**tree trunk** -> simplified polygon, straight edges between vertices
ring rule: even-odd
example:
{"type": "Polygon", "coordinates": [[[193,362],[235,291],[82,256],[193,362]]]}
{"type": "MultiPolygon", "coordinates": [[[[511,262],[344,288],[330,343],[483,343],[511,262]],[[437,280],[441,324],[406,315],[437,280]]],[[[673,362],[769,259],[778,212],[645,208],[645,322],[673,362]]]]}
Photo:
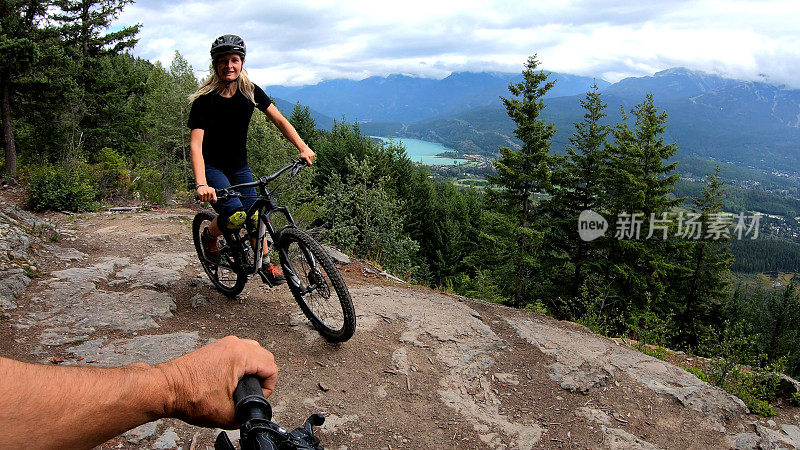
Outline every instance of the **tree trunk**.
{"type": "Polygon", "coordinates": [[[81,23],[80,40],[84,66],[85,66],[87,61],[89,49],[89,22],[90,2],[85,0],[82,4],[81,17],[81,23]]]}
{"type": "Polygon", "coordinates": [[[17,158],[16,149],[13,131],[12,117],[10,107],[10,90],[7,75],[0,75],[0,95],[2,95],[2,122],[5,151],[5,174],[11,178],[16,178],[17,174],[17,158]]]}

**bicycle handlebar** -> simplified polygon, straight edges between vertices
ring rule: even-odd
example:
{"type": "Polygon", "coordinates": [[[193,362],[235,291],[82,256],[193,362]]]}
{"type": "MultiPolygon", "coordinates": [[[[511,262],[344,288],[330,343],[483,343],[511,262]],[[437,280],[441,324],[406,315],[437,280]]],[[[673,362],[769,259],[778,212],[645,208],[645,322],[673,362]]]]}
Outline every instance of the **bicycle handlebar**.
{"type": "Polygon", "coordinates": [[[263,395],[260,382],[258,378],[252,375],[243,377],[238,383],[233,395],[236,419],[240,423],[244,423],[249,419],[254,418],[263,419],[269,421],[272,417],[272,408],[263,395]]]}
{"type": "MultiPolygon", "coordinates": [[[[307,419],[302,427],[297,428],[291,432],[271,421],[272,411],[270,404],[263,395],[259,379],[253,375],[247,375],[239,381],[233,395],[236,419],[240,426],[241,450],[262,450],[285,449],[318,450],[323,449],[318,438],[314,434],[313,427],[323,425],[325,418],[320,414],[314,414],[307,419]]],[[[215,450],[236,450],[224,430],[218,436],[215,443],[215,450]]]]}
{"type": "Polygon", "coordinates": [[[308,166],[304,159],[296,159],[289,164],[279,169],[272,174],[260,178],[252,182],[233,185],[226,188],[216,189],[217,201],[224,201],[233,198],[241,198],[243,197],[241,193],[235,190],[236,188],[253,187],[265,185],[274,180],[284,172],[292,168],[292,176],[296,175],[303,167],[308,166]]]}
{"type": "MultiPolygon", "coordinates": [[[[279,169],[272,174],[260,178],[252,182],[233,185],[226,188],[217,190],[219,199],[220,195],[220,191],[222,191],[222,195],[228,194],[230,195],[231,190],[234,190],[238,188],[253,187],[265,185],[274,180],[284,172],[292,168],[292,175],[295,175],[304,167],[308,164],[302,159],[292,160],[291,163],[279,169]]],[[[237,195],[233,195],[226,198],[231,198],[237,195]]]]}

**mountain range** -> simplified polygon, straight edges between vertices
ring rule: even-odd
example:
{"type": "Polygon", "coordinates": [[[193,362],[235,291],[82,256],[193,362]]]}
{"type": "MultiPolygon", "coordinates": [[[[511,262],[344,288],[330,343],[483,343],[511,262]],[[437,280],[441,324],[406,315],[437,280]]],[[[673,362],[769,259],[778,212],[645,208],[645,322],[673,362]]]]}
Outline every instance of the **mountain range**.
{"type": "MultiPolygon", "coordinates": [[[[498,104],[500,93],[507,93],[508,83],[522,81],[521,74],[489,72],[478,73],[468,72],[456,72],[441,80],[412,77],[404,75],[391,75],[387,77],[372,77],[358,81],[341,79],[325,81],[315,85],[295,87],[270,86],[265,89],[271,96],[306,105],[318,112],[330,117],[363,123],[378,122],[412,123],[436,117],[453,115],[464,111],[498,104]]],[[[592,83],[592,78],[570,75],[559,75],[559,81],[549,93],[550,98],[577,94],[585,91],[592,83]]],[[[604,87],[610,83],[598,79],[598,84],[604,87]]]]}
{"type": "MultiPolygon", "coordinates": [[[[553,123],[558,130],[553,141],[554,151],[564,151],[576,123],[581,120],[584,112],[579,103],[593,84],[597,84],[607,105],[607,123],[614,124],[621,120],[620,108],[628,111],[643,100],[647,93],[652,93],[658,107],[670,114],[665,139],[679,145],[678,157],[699,156],[765,170],[797,173],[800,162],[800,91],[763,82],[737,80],[682,68],[673,68],[648,76],[627,78],[613,84],[602,80],[566,74],[551,73],[550,78],[556,82],[545,98],[544,118],[553,123]]],[[[365,133],[375,135],[414,138],[437,142],[464,153],[490,155],[498,154],[497,146],[515,146],[519,143],[513,135],[514,124],[508,117],[499,96],[509,96],[507,84],[522,80],[521,74],[459,72],[440,80],[395,75],[359,80],[331,80],[310,86],[292,87],[270,86],[265,89],[269,94],[293,104],[298,102],[311,108],[318,126],[325,128],[332,123],[331,117],[359,123],[365,133]]]]}

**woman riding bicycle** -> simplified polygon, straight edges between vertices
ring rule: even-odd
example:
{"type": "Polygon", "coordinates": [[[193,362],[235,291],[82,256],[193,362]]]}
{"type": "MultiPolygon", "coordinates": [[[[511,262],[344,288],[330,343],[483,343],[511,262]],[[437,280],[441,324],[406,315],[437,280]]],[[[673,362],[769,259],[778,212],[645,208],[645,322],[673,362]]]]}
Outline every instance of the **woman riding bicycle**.
{"type": "MultiPolygon", "coordinates": [[[[210,202],[218,215],[203,235],[204,249],[210,260],[218,262],[217,238],[222,234],[222,228],[237,229],[245,223],[247,210],[254,204],[256,193],[255,188],[240,189],[243,199],[234,198],[217,202],[215,190],[253,181],[252,173],[248,164],[246,142],[249,123],[255,108],[265,113],[287,139],[299,149],[301,159],[311,166],[316,154],[305,144],[289,121],[282,115],[262,89],[250,81],[243,67],[246,53],[245,44],[241,37],[234,35],[222,35],[211,45],[212,75],[190,98],[192,104],[187,125],[191,129],[190,154],[198,195],[201,200],[210,202]]],[[[279,266],[266,266],[265,273],[276,283],[284,280],[279,266]]],[[[265,241],[264,252],[268,252],[265,241]]]]}

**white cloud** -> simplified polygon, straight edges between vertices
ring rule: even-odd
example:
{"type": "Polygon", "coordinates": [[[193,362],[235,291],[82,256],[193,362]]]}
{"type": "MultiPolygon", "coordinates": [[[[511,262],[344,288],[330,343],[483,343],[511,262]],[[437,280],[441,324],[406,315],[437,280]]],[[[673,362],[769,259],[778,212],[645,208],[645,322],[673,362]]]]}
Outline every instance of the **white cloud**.
{"type": "Polygon", "coordinates": [[[800,88],[800,29],[796,25],[800,16],[800,1],[665,0],[657,3],[622,0],[567,0],[548,2],[453,0],[440,1],[414,0],[403,2],[298,0],[290,4],[267,1],[243,0],[232,2],[183,0],[176,2],[142,0],[127,7],[117,23],[124,25],[143,23],[136,55],[168,65],[175,50],[179,50],[200,74],[208,68],[208,49],[215,36],[227,33],[241,34],[248,44],[247,68],[258,84],[306,84],[337,77],[357,78],[394,73],[405,73],[429,77],[443,77],[455,70],[519,72],[528,56],[537,52],[544,68],[553,71],[595,76],[614,81],[624,76],[648,74],[677,65],[752,80],[764,73],[770,80],[800,88]]]}

